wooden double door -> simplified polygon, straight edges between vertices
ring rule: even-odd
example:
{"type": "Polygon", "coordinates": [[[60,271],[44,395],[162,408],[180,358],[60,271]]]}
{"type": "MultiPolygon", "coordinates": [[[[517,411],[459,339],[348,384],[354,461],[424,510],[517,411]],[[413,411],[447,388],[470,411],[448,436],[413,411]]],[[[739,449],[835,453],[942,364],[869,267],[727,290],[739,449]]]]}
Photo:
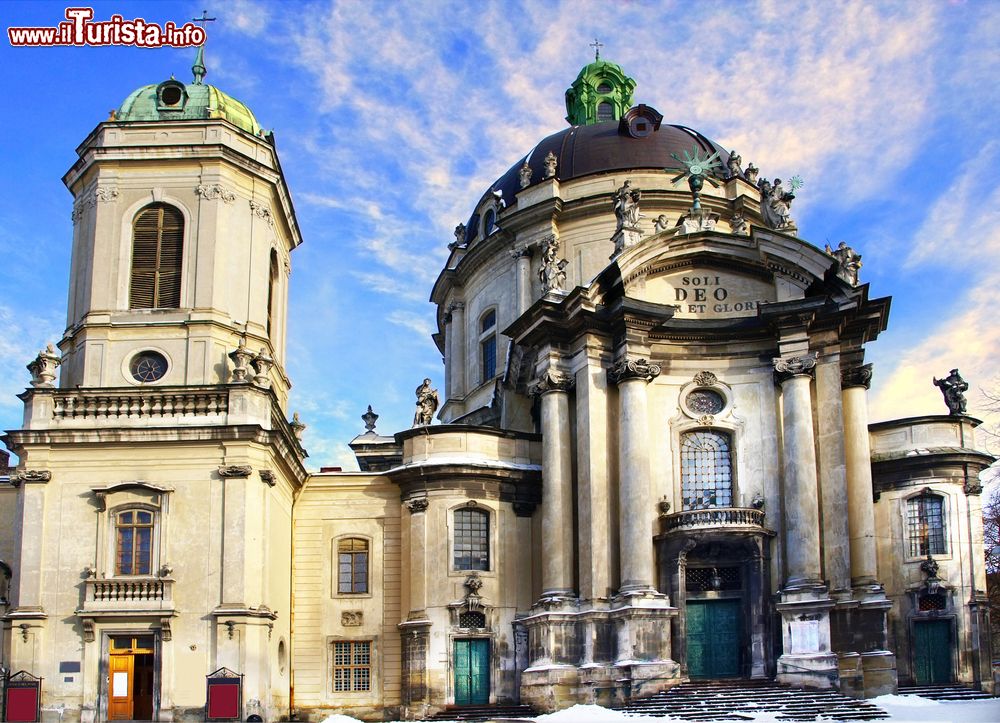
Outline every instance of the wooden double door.
{"type": "Polygon", "coordinates": [[[919,685],[940,684],[953,682],[952,659],[951,622],[947,620],[931,620],[929,621],[915,621],[913,627],[914,663],[914,682],[919,685]]]}
{"type": "Polygon", "coordinates": [[[686,606],[686,630],[688,674],[693,678],[715,678],[736,677],[741,674],[740,659],[743,607],[742,601],[738,599],[724,600],[688,600],[686,606]]]}
{"type": "Polygon", "coordinates": [[[489,703],[490,685],[489,650],[489,640],[472,638],[470,639],[454,639],[453,661],[455,685],[455,705],[485,705],[489,703]]]}
{"type": "Polygon", "coordinates": [[[155,656],[154,635],[113,635],[109,638],[108,693],[108,720],[121,720],[152,721],[154,712],[155,656]]]}

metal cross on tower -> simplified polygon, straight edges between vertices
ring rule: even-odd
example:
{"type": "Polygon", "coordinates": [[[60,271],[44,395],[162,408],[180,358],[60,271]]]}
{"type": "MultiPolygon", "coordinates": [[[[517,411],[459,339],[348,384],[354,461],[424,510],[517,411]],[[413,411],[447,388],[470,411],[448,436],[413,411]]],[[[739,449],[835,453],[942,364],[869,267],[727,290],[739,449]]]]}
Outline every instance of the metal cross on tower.
{"type": "MultiPolygon", "coordinates": [[[[207,73],[207,69],[204,63],[204,41],[198,48],[194,65],[192,66],[192,70],[194,77],[194,84],[201,85],[205,76],[207,73]]],[[[207,10],[203,10],[203,15],[199,18],[193,18],[192,21],[196,23],[201,23],[204,31],[208,23],[217,19],[208,17],[207,10]]]]}
{"type": "Polygon", "coordinates": [[[600,60],[600,48],[604,46],[604,44],[600,43],[596,37],[594,42],[589,45],[595,49],[595,61],[600,60]]]}
{"type": "Polygon", "coordinates": [[[192,21],[196,23],[201,23],[204,30],[207,26],[207,22],[215,21],[217,19],[213,17],[211,18],[207,16],[207,10],[203,9],[203,13],[202,17],[198,18],[193,18],[192,21]]]}

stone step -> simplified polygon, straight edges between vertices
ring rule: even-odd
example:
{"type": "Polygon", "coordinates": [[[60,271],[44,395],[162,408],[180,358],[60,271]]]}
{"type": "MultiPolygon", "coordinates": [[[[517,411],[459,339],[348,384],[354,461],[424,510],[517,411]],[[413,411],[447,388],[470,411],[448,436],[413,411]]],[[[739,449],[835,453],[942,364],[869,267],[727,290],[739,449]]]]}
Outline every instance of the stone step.
{"type": "Polygon", "coordinates": [[[498,705],[455,706],[449,706],[424,720],[441,721],[491,721],[531,719],[539,713],[531,706],[520,704],[498,705]]]}
{"type": "Polygon", "coordinates": [[[632,702],[621,709],[626,712],[647,715],[667,715],[686,720],[752,720],[757,712],[773,712],[778,720],[799,721],[814,721],[820,718],[843,720],[875,720],[889,717],[886,712],[871,703],[847,697],[832,689],[796,688],[771,681],[696,681],[684,683],[668,691],[632,702]]]}
{"type": "Polygon", "coordinates": [[[967,700],[988,699],[994,697],[989,694],[973,687],[959,684],[945,685],[900,686],[897,692],[901,695],[913,695],[938,700],[967,700]]]}

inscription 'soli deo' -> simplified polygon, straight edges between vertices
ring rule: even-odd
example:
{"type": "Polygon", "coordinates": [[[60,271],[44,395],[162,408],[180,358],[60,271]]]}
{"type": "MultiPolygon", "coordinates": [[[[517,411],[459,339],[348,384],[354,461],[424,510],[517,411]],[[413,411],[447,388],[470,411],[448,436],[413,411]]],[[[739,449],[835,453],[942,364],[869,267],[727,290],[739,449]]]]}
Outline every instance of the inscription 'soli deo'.
{"type": "Polygon", "coordinates": [[[697,317],[701,318],[743,316],[756,316],[760,303],[773,301],[775,297],[773,286],[758,279],[729,273],[708,272],[688,272],[664,277],[670,289],[668,299],[679,308],[675,315],[679,318],[697,317]]]}

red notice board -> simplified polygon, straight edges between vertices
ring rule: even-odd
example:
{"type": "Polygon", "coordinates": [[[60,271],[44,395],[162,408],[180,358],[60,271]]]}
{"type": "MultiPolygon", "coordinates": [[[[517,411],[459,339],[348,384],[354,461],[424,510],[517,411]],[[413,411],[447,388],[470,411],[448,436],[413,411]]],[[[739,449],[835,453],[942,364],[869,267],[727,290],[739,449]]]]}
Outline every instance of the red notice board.
{"type": "Polygon", "coordinates": [[[34,722],[39,721],[40,702],[40,690],[41,678],[37,678],[23,670],[10,676],[6,682],[6,693],[4,701],[4,720],[11,722],[34,722]]]}
{"type": "Polygon", "coordinates": [[[223,668],[206,677],[206,719],[211,721],[241,720],[241,702],[242,676],[223,668]]]}

